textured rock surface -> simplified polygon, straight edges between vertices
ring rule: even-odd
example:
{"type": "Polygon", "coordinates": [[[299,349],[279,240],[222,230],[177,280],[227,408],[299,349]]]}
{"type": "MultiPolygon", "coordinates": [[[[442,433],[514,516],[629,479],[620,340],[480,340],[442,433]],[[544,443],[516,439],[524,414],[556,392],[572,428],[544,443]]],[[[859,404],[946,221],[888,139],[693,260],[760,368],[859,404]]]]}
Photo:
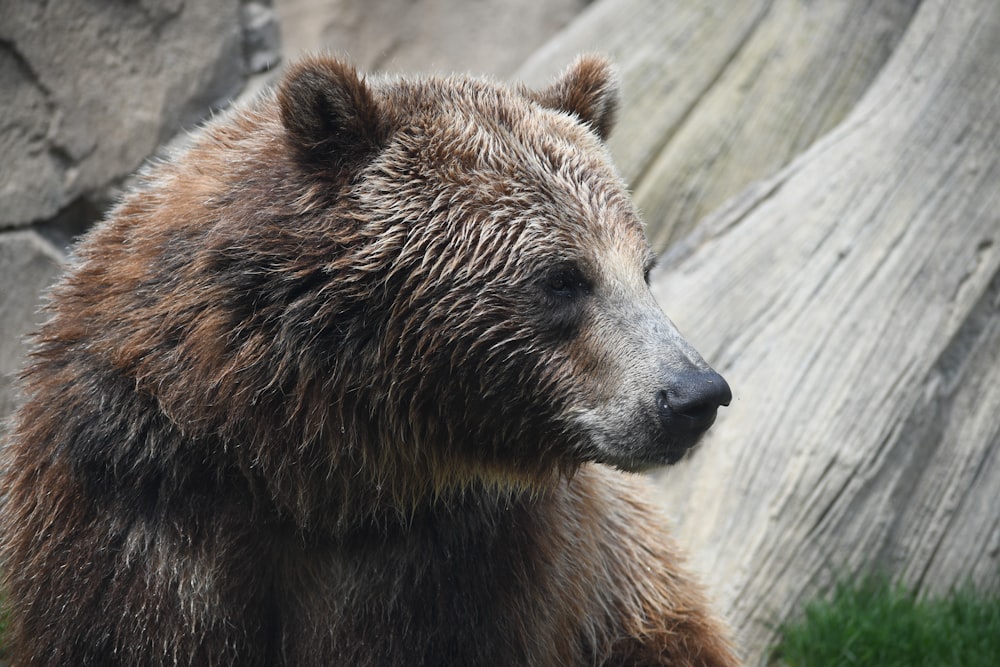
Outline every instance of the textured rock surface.
{"type": "MultiPolygon", "coordinates": [[[[5,92],[0,107],[0,152],[6,157],[0,164],[0,226],[13,226],[49,219],[81,198],[98,210],[108,202],[108,186],[119,182],[180,128],[192,125],[213,109],[224,105],[242,89],[251,61],[261,67],[260,49],[244,39],[243,20],[246,13],[239,0],[209,0],[185,3],[180,0],[148,1],[131,3],[49,2],[13,0],[0,4],[0,84],[5,92]]],[[[257,2],[253,35],[257,41],[268,42],[257,2]]]]}
{"type": "MultiPolygon", "coordinates": [[[[0,420],[10,413],[13,407],[14,396],[11,384],[22,362],[25,348],[22,338],[40,322],[38,294],[53,281],[61,269],[62,253],[31,229],[0,234],[0,274],[5,282],[0,302],[0,322],[3,328],[3,334],[0,338],[0,420]]],[[[0,421],[0,434],[3,427],[0,421]]]]}
{"type": "Polygon", "coordinates": [[[513,72],[527,56],[579,13],[589,0],[379,0],[277,0],[275,5],[280,17],[286,58],[291,59],[304,52],[322,49],[346,55],[362,70],[461,71],[506,76],[513,72]]]}
{"type": "Polygon", "coordinates": [[[969,576],[978,584],[995,583],[1000,563],[1000,514],[995,509],[1000,480],[1000,179],[1000,80],[991,64],[1000,60],[1000,6],[992,0],[925,1],[885,70],[847,119],[777,176],[750,189],[669,254],[654,289],[683,332],[728,378],[737,396],[716,427],[713,439],[688,462],[661,475],[663,498],[695,560],[717,586],[753,662],[761,657],[776,625],[838,574],[881,565],[921,591],[940,593],[969,576]]]}

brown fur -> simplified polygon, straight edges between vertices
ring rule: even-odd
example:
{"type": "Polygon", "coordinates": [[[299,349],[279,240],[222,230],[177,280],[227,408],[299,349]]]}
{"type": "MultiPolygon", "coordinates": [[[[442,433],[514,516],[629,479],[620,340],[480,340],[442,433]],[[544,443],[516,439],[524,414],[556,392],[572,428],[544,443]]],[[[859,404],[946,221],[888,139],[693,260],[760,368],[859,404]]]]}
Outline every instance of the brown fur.
{"type": "Polygon", "coordinates": [[[530,93],[471,79],[366,80],[333,59],[311,59],[291,69],[279,90],[208,124],[182,156],[149,169],[142,184],[78,246],[72,268],[56,289],[23,384],[26,397],[3,453],[2,555],[11,614],[11,662],[15,665],[624,664],[735,665],[725,633],[687,574],[639,479],[595,461],[629,467],[652,463],[641,425],[621,443],[585,426],[594,414],[636,422],[616,404],[623,366],[615,321],[628,321],[635,299],[651,305],[641,279],[650,255],[640,224],[603,147],[617,99],[615,79],[604,61],[583,59],[548,90],[530,93]],[[612,317],[550,267],[572,261],[595,280],[589,288],[624,309],[612,317]]]}

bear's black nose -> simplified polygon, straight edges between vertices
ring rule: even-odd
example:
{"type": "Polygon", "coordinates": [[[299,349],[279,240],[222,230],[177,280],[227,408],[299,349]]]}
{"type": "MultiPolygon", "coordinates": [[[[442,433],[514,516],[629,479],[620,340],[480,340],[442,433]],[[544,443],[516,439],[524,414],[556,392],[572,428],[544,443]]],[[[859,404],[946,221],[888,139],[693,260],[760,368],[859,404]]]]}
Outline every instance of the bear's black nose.
{"type": "Polygon", "coordinates": [[[728,406],[732,399],[731,389],[723,377],[714,371],[709,369],[687,371],[673,378],[669,387],[658,394],[658,405],[663,421],[676,421],[677,416],[683,418],[691,428],[699,430],[707,429],[714,422],[719,406],[728,406]]]}

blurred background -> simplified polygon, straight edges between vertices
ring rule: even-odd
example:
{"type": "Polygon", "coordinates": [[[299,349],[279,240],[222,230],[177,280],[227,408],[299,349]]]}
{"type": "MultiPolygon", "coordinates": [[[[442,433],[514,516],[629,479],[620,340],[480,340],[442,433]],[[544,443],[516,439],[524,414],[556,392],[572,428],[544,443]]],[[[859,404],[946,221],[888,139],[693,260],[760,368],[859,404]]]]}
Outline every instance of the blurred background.
{"type": "Polygon", "coordinates": [[[350,58],[362,71],[467,72],[543,85],[583,51],[606,52],[621,70],[624,100],[609,146],[644,215],[650,238],[662,256],[653,292],[687,337],[730,382],[736,397],[704,444],[683,463],[653,475],[667,513],[753,664],[768,660],[780,626],[845,578],[878,571],[920,596],[944,595],[958,584],[992,592],[1000,572],[1000,4],[994,0],[750,0],[732,4],[697,0],[162,0],[121,2],[7,0],[0,5],[0,418],[17,403],[13,380],[27,350],[21,337],[36,325],[41,292],[57,277],[71,241],[101,218],[141,165],[209,116],[268,85],[289,60],[320,49],[350,58]]]}

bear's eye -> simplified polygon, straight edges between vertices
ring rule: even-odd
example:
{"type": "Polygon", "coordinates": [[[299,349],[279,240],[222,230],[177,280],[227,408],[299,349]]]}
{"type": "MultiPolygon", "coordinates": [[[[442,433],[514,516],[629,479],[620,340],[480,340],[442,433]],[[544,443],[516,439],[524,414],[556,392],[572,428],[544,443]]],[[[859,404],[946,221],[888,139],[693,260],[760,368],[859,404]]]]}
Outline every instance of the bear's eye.
{"type": "Polygon", "coordinates": [[[574,266],[561,266],[551,271],[545,278],[544,285],[547,292],[553,296],[563,299],[575,299],[590,293],[592,287],[580,271],[574,266]]]}
{"type": "Polygon", "coordinates": [[[657,258],[651,258],[645,263],[643,277],[646,284],[648,287],[650,284],[651,271],[655,268],[657,262],[657,258]]]}

